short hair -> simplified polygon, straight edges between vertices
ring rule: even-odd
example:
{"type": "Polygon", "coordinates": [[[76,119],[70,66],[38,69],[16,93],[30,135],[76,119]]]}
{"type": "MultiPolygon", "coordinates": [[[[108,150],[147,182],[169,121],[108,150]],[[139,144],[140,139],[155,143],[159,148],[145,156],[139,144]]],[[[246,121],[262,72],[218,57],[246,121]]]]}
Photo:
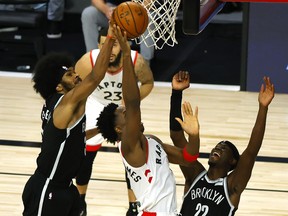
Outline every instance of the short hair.
{"type": "Polygon", "coordinates": [[[44,56],[37,62],[33,71],[32,80],[34,83],[33,87],[35,91],[41,95],[45,100],[51,96],[52,95],[56,93],[56,88],[59,83],[60,83],[63,76],[66,71],[65,67],[66,68],[70,68],[68,67],[74,66],[74,60],[72,56],[70,54],[66,53],[61,53],[51,52],[44,56]]]}
{"type": "Polygon", "coordinates": [[[99,44],[101,39],[102,36],[106,37],[108,33],[108,28],[102,27],[99,32],[98,41],[99,44]]]}
{"type": "Polygon", "coordinates": [[[233,158],[237,161],[234,166],[232,166],[230,170],[231,170],[235,169],[240,158],[240,155],[238,150],[235,145],[231,142],[227,140],[224,140],[218,143],[219,144],[225,144],[232,150],[233,158]]]}
{"type": "Polygon", "coordinates": [[[111,103],[104,107],[104,108],[97,119],[97,123],[96,125],[99,130],[104,138],[109,142],[115,144],[118,140],[118,135],[116,131],[115,130],[115,124],[116,118],[115,111],[117,108],[119,106],[113,103],[111,103]]]}

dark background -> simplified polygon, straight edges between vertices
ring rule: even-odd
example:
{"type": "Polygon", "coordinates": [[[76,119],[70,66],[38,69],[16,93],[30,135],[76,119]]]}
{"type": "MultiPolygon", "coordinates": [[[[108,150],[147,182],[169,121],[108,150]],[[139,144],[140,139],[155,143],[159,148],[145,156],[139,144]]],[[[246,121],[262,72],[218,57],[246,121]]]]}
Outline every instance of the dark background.
{"type": "MultiPolygon", "coordinates": [[[[242,34],[242,23],[236,22],[222,22],[212,21],[199,35],[185,35],[182,30],[182,22],[181,17],[176,22],[176,37],[179,43],[172,47],[166,46],[161,50],[156,50],[155,55],[150,64],[156,81],[170,81],[173,74],[180,70],[189,70],[193,83],[240,85],[241,50],[242,34]]],[[[45,52],[56,51],[64,51],[72,53],[76,59],[80,58],[85,52],[85,48],[81,25],[80,13],[65,13],[63,27],[62,38],[53,40],[45,38],[45,25],[40,29],[24,29],[19,32],[24,39],[38,41],[33,39],[38,34],[42,34],[45,46],[45,52]]],[[[7,71],[31,72],[37,59],[33,45],[24,43],[18,44],[13,41],[4,41],[0,39],[0,70],[7,71]],[[28,70],[19,69],[19,65],[32,65],[28,70]]],[[[220,14],[233,14],[233,12],[242,10],[242,4],[227,3],[220,14]]],[[[16,33],[11,32],[11,37],[16,33]]],[[[137,45],[132,47],[138,49],[137,45]]]]}
{"type": "Polygon", "coordinates": [[[287,53],[288,43],[287,37],[288,33],[288,23],[287,21],[288,17],[287,13],[288,9],[288,3],[283,3],[273,4],[263,3],[259,4],[251,3],[248,9],[249,10],[247,26],[247,30],[250,34],[247,34],[247,40],[245,43],[247,47],[244,60],[248,60],[242,64],[247,66],[243,69],[247,72],[246,77],[247,82],[246,83],[245,90],[250,91],[258,91],[262,80],[261,77],[268,76],[272,79],[277,93],[288,93],[288,51],[287,53]]]}

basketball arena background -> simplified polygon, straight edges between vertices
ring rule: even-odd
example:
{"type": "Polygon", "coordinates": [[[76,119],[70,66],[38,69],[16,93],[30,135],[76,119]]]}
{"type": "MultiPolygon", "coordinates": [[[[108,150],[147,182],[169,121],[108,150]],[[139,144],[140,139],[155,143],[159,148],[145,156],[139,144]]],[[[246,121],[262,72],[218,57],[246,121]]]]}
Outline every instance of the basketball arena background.
{"type": "MultiPolygon", "coordinates": [[[[288,3],[227,3],[223,9],[199,35],[192,36],[183,34],[182,29],[181,4],[176,23],[176,36],[179,43],[173,47],[165,47],[161,50],[156,50],[154,58],[150,63],[156,81],[166,81],[170,82],[172,75],[179,70],[188,70],[191,75],[192,83],[216,84],[225,85],[239,85],[241,90],[253,91],[257,91],[262,77],[266,75],[270,76],[277,87],[276,92],[281,93],[288,93],[288,42],[287,38],[288,32],[288,3]]],[[[33,29],[17,32],[0,32],[0,71],[16,71],[26,73],[30,73],[37,59],[33,45],[26,43],[20,43],[15,38],[15,34],[21,34],[25,37],[31,38],[41,35],[44,41],[45,52],[56,51],[67,51],[73,54],[76,59],[85,54],[85,47],[82,32],[80,16],[83,9],[90,4],[90,0],[67,0],[62,36],[62,38],[57,40],[48,40],[45,36],[45,26],[40,29],[33,29]],[[31,66],[25,68],[25,65],[31,66]]],[[[138,46],[134,46],[133,49],[138,49],[138,46]]]]}

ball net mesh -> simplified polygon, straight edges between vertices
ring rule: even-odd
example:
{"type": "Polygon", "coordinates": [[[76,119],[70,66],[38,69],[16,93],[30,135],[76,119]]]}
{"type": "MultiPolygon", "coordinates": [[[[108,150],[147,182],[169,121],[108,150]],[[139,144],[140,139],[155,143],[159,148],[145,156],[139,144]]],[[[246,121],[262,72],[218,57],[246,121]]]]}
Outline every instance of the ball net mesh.
{"type": "Polygon", "coordinates": [[[162,49],[166,45],[173,47],[174,45],[178,43],[175,36],[175,24],[177,12],[180,4],[181,0],[132,0],[132,1],[140,4],[147,9],[149,20],[147,31],[134,41],[138,44],[144,42],[147,47],[151,47],[153,46],[157,49],[162,49]]]}

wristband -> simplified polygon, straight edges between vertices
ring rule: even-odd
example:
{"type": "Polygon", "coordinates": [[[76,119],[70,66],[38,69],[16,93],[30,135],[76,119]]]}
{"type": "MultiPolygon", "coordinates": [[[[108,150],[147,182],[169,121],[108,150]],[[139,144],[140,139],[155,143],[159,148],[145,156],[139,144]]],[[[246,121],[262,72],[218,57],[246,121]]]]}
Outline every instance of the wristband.
{"type": "Polygon", "coordinates": [[[170,130],[173,131],[181,131],[182,129],[182,128],[178,121],[175,120],[175,117],[182,119],[181,109],[182,95],[182,90],[174,90],[173,88],[170,101],[170,119],[169,117],[170,125],[170,130]]]}
{"type": "Polygon", "coordinates": [[[111,36],[112,35],[108,35],[105,37],[111,39],[115,40],[115,37],[111,36]]]}
{"type": "Polygon", "coordinates": [[[172,89],[172,95],[177,95],[182,96],[182,92],[184,92],[182,90],[178,90],[172,89]]]}
{"type": "Polygon", "coordinates": [[[195,155],[192,155],[187,152],[186,146],[185,146],[182,151],[183,156],[186,161],[189,162],[193,162],[197,160],[199,156],[199,153],[195,155]]]}

